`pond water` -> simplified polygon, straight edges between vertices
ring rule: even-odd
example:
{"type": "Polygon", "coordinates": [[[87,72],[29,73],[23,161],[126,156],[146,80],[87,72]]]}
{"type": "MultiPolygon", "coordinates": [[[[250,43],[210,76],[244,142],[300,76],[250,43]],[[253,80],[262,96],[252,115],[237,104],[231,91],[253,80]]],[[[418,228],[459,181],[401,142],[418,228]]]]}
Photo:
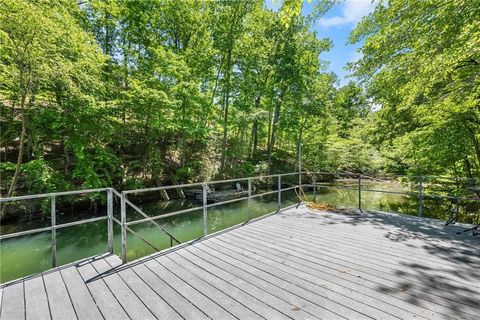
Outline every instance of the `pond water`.
{"type": "MultiPolygon", "coordinates": [[[[44,232],[3,240],[0,244],[0,283],[49,269],[51,262],[51,232],[44,232]]],[[[107,252],[107,221],[103,220],[57,230],[57,264],[61,265],[94,255],[107,252]]],[[[371,192],[363,191],[362,196],[362,209],[410,214],[417,215],[418,201],[417,196],[412,196],[371,192]]],[[[196,211],[160,219],[156,221],[183,243],[203,236],[203,214],[201,209],[196,211]]],[[[209,233],[218,231],[248,220],[248,205],[246,200],[210,208],[208,212],[209,233]]],[[[334,184],[328,184],[329,188],[318,188],[316,202],[324,202],[341,207],[358,207],[358,192],[356,182],[352,180],[334,184]],[[341,189],[332,187],[344,187],[352,189],[341,189]]],[[[143,211],[152,216],[198,206],[200,205],[187,200],[174,200],[157,202],[139,205],[143,211]]],[[[150,222],[130,226],[136,232],[160,249],[170,248],[170,238],[150,222]]],[[[155,250],[134,234],[127,232],[127,256],[130,261],[156,252],[155,250]]],[[[252,199],[252,217],[258,217],[273,212],[277,209],[277,199],[276,195],[252,199]]],[[[446,219],[451,205],[447,202],[424,200],[424,216],[446,219]]],[[[0,226],[0,234],[41,227],[49,224],[49,219],[40,222],[34,221],[21,226],[9,225],[0,226]]],[[[386,183],[370,183],[362,184],[362,188],[395,191],[408,191],[405,186],[399,183],[390,182],[386,183]]],[[[297,203],[297,198],[293,190],[282,192],[282,207],[297,203]]],[[[114,252],[120,255],[120,227],[114,223],[114,252]]],[[[80,220],[89,218],[95,215],[87,211],[75,214],[75,219],[80,220]]],[[[143,218],[133,211],[127,211],[127,221],[143,218]]],[[[115,217],[119,217],[119,205],[115,204],[115,217]]],[[[308,198],[313,199],[312,190],[306,190],[308,198]]],[[[60,216],[56,223],[65,223],[60,216]]]]}

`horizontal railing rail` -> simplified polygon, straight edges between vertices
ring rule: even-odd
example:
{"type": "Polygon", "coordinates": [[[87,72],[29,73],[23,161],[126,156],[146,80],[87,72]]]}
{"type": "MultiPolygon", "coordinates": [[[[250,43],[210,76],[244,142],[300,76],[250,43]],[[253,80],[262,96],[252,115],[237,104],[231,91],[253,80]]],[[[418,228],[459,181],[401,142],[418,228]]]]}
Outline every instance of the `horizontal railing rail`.
{"type": "MultiPolygon", "coordinates": [[[[439,176],[397,176],[398,178],[405,177],[415,179],[417,180],[417,185],[418,191],[399,191],[383,190],[364,188],[362,186],[362,180],[372,180],[372,177],[361,175],[363,174],[356,174],[349,172],[340,173],[318,172],[307,172],[312,176],[313,184],[302,184],[302,187],[313,187],[314,193],[314,200],[315,202],[317,188],[348,190],[358,190],[358,209],[362,212],[362,192],[369,192],[391,194],[411,196],[418,198],[418,216],[422,217],[424,209],[424,199],[445,199],[459,201],[473,201],[480,202],[479,198],[473,198],[465,195],[459,196],[446,195],[429,193],[424,191],[426,183],[424,182],[430,178],[446,178],[439,176]],[[329,181],[320,183],[316,183],[316,176],[318,175],[349,176],[356,175],[358,181],[357,186],[350,186],[328,185],[335,181],[329,181]]],[[[461,178],[449,178],[453,180],[461,178]]],[[[473,190],[472,192],[476,194],[473,190]]]]}
{"type": "Polygon", "coordinates": [[[278,212],[282,207],[282,192],[304,187],[313,187],[313,200],[316,201],[317,189],[323,188],[328,189],[338,189],[353,190],[358,192],[358,209],[362,212],[362,192],[373,192],[389,194],[404,195],[418,198],[418,215],[423,216],[424,199],[433,198],[456,200],[473,200],[465,196],[456,196],[436,194],[424,192],[426,176],[397,176],[398,178],[405,177],[417,180],[417,191],[406,191],[381,190],[369,188],[364,182],[368,180],[377,180],[377,178],[349,172],[339,172],[303,171],[296,172],[212,181],[165,186],[127,190],[120,192],[112,188],[102,188],[31,195],[0,198],[0,203],[13,202],[31,199],[49,198],[51,202],[51,226],[1,235],[0,240],[42,232],[51,231],[52,267],[56,267],[56,230],[62,228],[88,223],[107,220],[107,230],[108,236],[107,251],[113,254],[113,224],[117,223],[120,227],[121,245],[121,257],[123,262],[127,263],[127,231],[133,234],[158,252],[160,248],[146,239],[139,233],[132,229],[132,226],[148,222],[153,224],[161,232],[166,234],[170,240],[170,246],[182,243],[179,239],[157,221],[166,218],[202,210],[203,237],[209,233],[208,218],[208,210],[215,207],[242,201],[248,201],[248,212],[247,221],[252,220],[252,200],[259,197],[277,194],[278,212]],[[201,205],[152,216],[148,214],[128,199],[128,195],[136,195],[148,192],[173,189],[195,188],[201,189],[201,205]],[[106,215],[89,219],[59,224],[56,223],[56,197],[63,196],[94,193],[107,192],[107,204],[106,215]],[[236,182],[248,183],[247,196],[208,203],[209,185],[224,184],[236,182]],[[253,193],[253,182],[266,179],[276,179],[276,189],[259,193],[253,193]],[[343,177],[351,181],[356,179],[355,185],[328,185],[337,181],[336,177],[343,177]],[[113,214],[114,196],[120,201],[120,219],[115,218],[113,214]],[[127,211],[128,207],[141,216],[139,219],[127,221],[127,211]],[[318,176],[326,175],[333,176],[333,181],[317,181],[318,176]],[[311,183],[302,182],[302,176],[311,177],[311,183]],[[285,181],[286,176],[299,176],[293,180],[285,181]]]}
{"type": "Polygon", "coordinates": [[[113,229],[112,225],[113,211],[113,188],[97,188],[95,189],[90,189],[70,191],[48,193],[32,195],[18,196],[0,198],[0,203],[14,202],[33,199],[50,199],[50,216],[51,222],[50,226],[0,235],[0,240],[1,240],[38,233],[50,231],[51,233],[51,264],[52,268],[57,266],[57,247],[56,230],[59,229],[83,224],[95,222],[103,220],[107,220],[107,227],[108,233],[107,238],[107,251],[113,254],[113,229]],[[76,195],[82,195],[94,193],[99,193],[106,192],[107,196],[107,209],[106,216],[104,216],[77,221],[60,224],[56,223],[57,214],[56,205],[56,199],[61,196],[76,195]]]}
{"type": "MultiPolygon", "coordinates": [[[[123,264],[127,262],[127,240],[126,231],[131,230],[130,226],[146,222],[150,222],[155,224],[170,236],[172,247],[172,238],[179,244],[181,243],[156,222],[156,220],[196,211],[203,210],[203,217],[202,221],[203,227],[203,236],[208,235],[208,209],[219,206],[233,203],[241,201],[248,201],[248,216],[247,221],[251,220],[252,216],[252,199],[263,196],[274,194],[278,194],[278,207],[277,212],[281,207],[281,193],[296,188],[301,184],[292,187],[282,188],[281,183],[282,177],[289,176],[299,176],[299,183],[301,183],[301,175],[308,172],[295,172],[288,173],[239,178],[211,181],[199,183],[182,184],[149,188],[127,190],[120,192],[121,202],[121,216],[120,223],[122,227],[121,238],[122,245],[121,256],[123,264]],[[201,187],[202,191],[202,205],[173,212],[152,216],[148,215],[126,198],[128,195],[149,192],[173,189],[191,188],[192,187],[201,187]],[[225,200],[212,203],[208,203],[208,191],[207,186],[210,185],[231,183],[236,182],[248,182],[248,196],[225,200]],[[277,179],[277,190],[264,192],[256,194],[252,194],[252,181],[255,180],[272,179],[271,178],[277,179]],[[137,212],[141,214],[144,218],[127,222],[127,207],[131,207],[137,212]]],[[[142,239],[153,248],[157,247],[142,239]]]]}

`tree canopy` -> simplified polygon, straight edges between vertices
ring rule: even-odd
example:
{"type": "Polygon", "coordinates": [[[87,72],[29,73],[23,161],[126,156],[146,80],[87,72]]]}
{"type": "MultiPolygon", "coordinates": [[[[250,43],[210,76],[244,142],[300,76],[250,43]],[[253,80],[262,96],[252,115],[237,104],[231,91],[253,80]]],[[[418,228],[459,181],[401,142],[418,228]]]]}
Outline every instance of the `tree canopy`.
{"type": "Polygon", "coordinates": [[[382,133],[381,147],[386,155],[398,164],[402,163],[406,170],[422,173],[446,173],[471,176],[479,173],[480,155],[480,1],[394,1],[380,1],[373,13],[363,18],[351,35],[350,42],[365,41],[361,48],[362,58],[356,63],[351,65],[354,75],[361,77],[368,88],[368,92],[382,108],[378,114],[377,126],[382,133]]]}

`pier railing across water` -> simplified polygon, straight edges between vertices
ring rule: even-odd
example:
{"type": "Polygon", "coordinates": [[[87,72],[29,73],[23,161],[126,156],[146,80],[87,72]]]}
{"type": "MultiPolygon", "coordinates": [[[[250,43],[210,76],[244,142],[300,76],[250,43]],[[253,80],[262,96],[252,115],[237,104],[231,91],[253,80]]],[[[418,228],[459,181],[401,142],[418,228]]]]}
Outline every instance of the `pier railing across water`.
{"type": "MultiPolygon", "coordinates": [[[[132,225],[148,222],[153,224],[170,238],[170,246],[181,243],[178,238],[159,224],[157,220],[164,218],[201,210],[203,214],[203,237],[209,233],[208,216],[208,209],[214,207],[231,203],[247,200],[248,204],[248,214],[247,221],[252,219],[252,199],[259,197],[276,194],[278,203],[278,210],[282,209],[282,192],[301,187],[308,187],[313,189],[313,200],[316,201],[317,195],[317,189],[323,188],[328,189],[358,190],[358,209],[362,211],[362,192],[373,192],[412,196],[418,198],[418,216],[423,216],[424,197],[446,199],[453,201],[465,200],[466,196],[455,196],[424,193],[424,182],[436,177],[430,176],[407,176],[403,178],[416,180],[417,191],[395,191],[364,188],[362,184],[365,180],[375,181],[379,179],[352,173],[308,172],[295,172],[289,173],[214,181],[130,190],[119,192],[112,188],[104,188],[21,196],[0,198],[0,204],[25,200],[45,198],[50,199],[51,226],[1,235],[0,240],[42,232],[51,231],[52,268],[57,265],[56,252],[56,230],[62,228],[88,223],[107,220],[107,252],[113,253],[113,244],[114,238],[113,223],[117,223],[121,230],[121,256],[123,263],[127,263],[127,231],[137,236],[147,244],[158,251],[162,250],[131,228],[132,225]],[[148,192],[172,189],[190,188],[191,187],[201,187],[202,193],[201,205],[165,214],[150,216],[128,199],[128,196],[148,192]],[[61,224],[56,224],[56,199],[61,196],[90,194],[106,192],[107,198],[107,204],[105,216],[61,224]],[[209,185],[232,183],[247,183],[248,189],[247,196],[208,204],[207,197],[209,185]],[[253,185],[255,181],[262,179],[276,179],[276,190],[253,194],[253,185]],[[334,181],[336,177],[347,177],[358,181],[353,186],[336,186],[326,185],[318,181],[319,177],[330,176],[327,183],[334,181]],[[116,219],[113,214],[114,196],[120,200],[120,220],[116,219]],[[127,211],[129,207],[142,216],[141,219],[127,221],[127,211]],[[282,189],[282,182],[285,176],[294,176],[294,182],[287,187],[282,189]],[[312,183],[306,183],[301,177],[309,179],[312,183]]],[[[451,178],[458,182],[458,178],[451,178]]]]}
{"type": "Polygon", "coordinates": [[[105,220],[107,220],[107,230],[108,235],[107,246],[107,251],[113,254],[113,194],[114,190],[111,188],[101,188],[97,189],[92,189],[72,191],[48,193],[42,194],[31,195],[10,197],[0,198],[0,204],[10,202],[14,202],[33,199],[50,199],[50,208],[51,226],[12,233],[0,235],[0,240],[48,231],[51,231],[51,263],[52,267],[57,267],[57,251],[56,230],[77,225],[105,220]],[[89,219],[60,224],[56,223],[57,212],[56,207],[56,199],[61,196],[80,195],[95,193],[101,193],[106,191],[107,197],[107,209],[106,215],[89,219]]]}
{"type": "MultiPolygon", "coordinates": [[[[186,184],[175,185],[123,191],[119,195],[121,199],[121,221],[117,222],[122,226],[121,237],[121,256],[123,263],[127,263],[127,241],[126,230],[135,233],[129,226],[149,221],[155,224],[169,235],[173,246],[172,239],[179,244],[181,243],[157,223],[156,220],[164,218],[201,210],[203,213],[202,225],[203,223],[203,237],[209,234],[208,216],[208,209],[213,207],[248,200],[248,216],[247,221],[252,220],[252,200],[255,198],[273,194],[277,194],[278,202],[278,210],[281,210],[281,193],[298,187],[301,183],[301,176],[304,173],[290,173],[241,178],[214,181],[186,184]],[[127,197],[134,194],[172,189],[192,188],[191,187],[202,187],[202,201],[201,205],[186,209],[181,210],[166,214],[162,214],[154,216],[149,216],[131,202],[127,197]],[[208,186],[218,184],[235,183],[238,182],[247,182],[248,188],[247,196],[213,203],[208,203],[208,186]],[[269,191],[257,194],[253,194],[252,184],[257,179],[277,179],[277,190],[269,191]],[[290,187],[282,188],[282,177],[286,176],[299,176],[299,184],[290,187]],[[127,210],[128,206],[132,208],[137,212],[141,214],[144,218],[127,222],[127,210]]],[[[158,251],[160,250],[137,234],[142,240],[158,251]]]]}

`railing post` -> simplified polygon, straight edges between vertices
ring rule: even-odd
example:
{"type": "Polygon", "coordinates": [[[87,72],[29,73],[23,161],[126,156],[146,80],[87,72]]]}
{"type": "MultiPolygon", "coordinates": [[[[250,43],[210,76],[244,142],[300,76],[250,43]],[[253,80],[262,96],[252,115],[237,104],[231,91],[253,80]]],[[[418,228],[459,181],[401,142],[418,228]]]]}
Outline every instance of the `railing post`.
{"type": "Polygon", "coordinates": [[[312,183],[313,181],[313,198],[315,204],[316,201],[316,174],[317,173],[313,172],[312,183]]]}
{"type": "Polygon", "coordinates": [[[361,175],[360,173],[358,180],[358,207],[361,213],[362,211],[363,213],[362,208],[362,200],[361,183],[361,175]]]}
{"type": "Polygon", "coordinates": [[[113,192],[111,188],[110,188],[108,189],[107,190],[107,215],[108,221],[107,219],[108,245],[108,252],[112,254],[113,254],[113,192]]]}
{"type": "Polygon", "coordinates": [[[423,216],[423,180],[421,175],[419,178],[419,182],[418,186],[419,190],[418,197],[418,216],[423,216]]]}
{"type": "Polygon", "coordinates": [[[52,253],[51,260],[52,268],[56,267],[56,215],[56,199],[55,195],[51,195],[51,228],[52,226],[51,235],[51,247],[52,253]]]}
{"type": "Polygon", "coordinates": [[[203,196],[203,228],[204,236],[207,236],[208,234],[208,220],[207,201],[207,185],[205,182],[202,186],[203,196]]]}
{"type": "Polygon", "coordinates": [[[251,220],[252,218],[252,197],[251,199],[252,193],[252,179],[250,178],[248,178],[248,220],[251,220]]]}
{"type": "Polygon", "coordinates": [[[127,245],[126,222],[126,196],[122,191],[121,196],[121,255],[122,263],[126,263],[127,261],[127,245]]]}
{"type": "Polygon", "coordinates": [[[278,175],[278,210],[282,209],[281,208],[282,196],[281,197],[282,190],[281,175],[278,175]]]}

